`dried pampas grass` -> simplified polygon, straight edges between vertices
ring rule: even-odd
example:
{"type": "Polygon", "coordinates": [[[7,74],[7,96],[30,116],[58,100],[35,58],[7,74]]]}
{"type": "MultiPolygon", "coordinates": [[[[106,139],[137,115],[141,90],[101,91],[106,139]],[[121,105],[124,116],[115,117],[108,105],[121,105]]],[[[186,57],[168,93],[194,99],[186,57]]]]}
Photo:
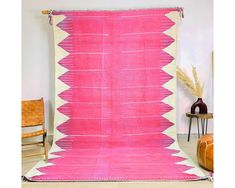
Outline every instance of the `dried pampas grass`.
{"type": "Polygon", "coordinates": [[[181,83],[185,85],[188,90],[189,90],[192,95],[198,97],[198,98],[202,98],[202,96],[204,85],[203,86],[201,85],[197,75],[197,72],[195,67],[192,67],[192,70],[194,81],[179,67],[177,66],[176,74],[178,79],[179,79],[181,83]]]}

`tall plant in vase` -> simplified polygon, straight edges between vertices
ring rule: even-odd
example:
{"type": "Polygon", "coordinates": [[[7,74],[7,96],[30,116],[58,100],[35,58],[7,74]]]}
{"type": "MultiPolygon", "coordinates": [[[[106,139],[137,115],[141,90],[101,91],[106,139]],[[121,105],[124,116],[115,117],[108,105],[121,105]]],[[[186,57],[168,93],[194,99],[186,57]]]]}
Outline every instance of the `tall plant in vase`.
{"type": "Polygon", "coordinates": [[[191,113],[194,114],[197,112],[195,111],[198,106],[199,110],[199,113],[202,114],[206,114],[207,112],[207,105],[203,102],[202,97],[202,96],[204,85],[201,85],[201,84],[198,78],[196,69],[193,65],[192,70],[194,80],[191,79],[181,68],[177,66],[177,68],[176,73],[177,77],[184,86],[188,89],[191,94],[197,98],[197,100],[191,107],[191,113]]]}

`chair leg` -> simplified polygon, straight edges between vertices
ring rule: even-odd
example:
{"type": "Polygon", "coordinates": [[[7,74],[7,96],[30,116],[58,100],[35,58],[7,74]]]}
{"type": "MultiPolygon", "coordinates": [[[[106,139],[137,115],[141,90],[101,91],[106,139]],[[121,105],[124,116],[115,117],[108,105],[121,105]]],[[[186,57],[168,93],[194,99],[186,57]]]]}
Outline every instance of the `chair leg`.
{"type": "Polygon", "coordinates": [[[45,134],[44,133],[43,138],[44,152],[45,156],[45,160],[47,163],[48,159],[48,146],[47,135],[45,134]]]}

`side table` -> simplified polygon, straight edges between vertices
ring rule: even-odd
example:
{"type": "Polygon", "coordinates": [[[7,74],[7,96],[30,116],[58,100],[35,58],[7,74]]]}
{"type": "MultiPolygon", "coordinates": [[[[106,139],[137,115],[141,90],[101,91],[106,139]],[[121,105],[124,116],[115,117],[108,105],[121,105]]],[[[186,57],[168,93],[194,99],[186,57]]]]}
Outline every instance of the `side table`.
{"type": "Polygon", "coordinates": [[[213,113],[201,114],[198,113],[194,114],[188,112],[187,114],[186,112],[186,117],[189,117],[189,126],[188,137],[188,141],[190,140],[191,126],[193,117],[194,118],[198,119],[197,120],[198,134],[198,139],[200,136],[199,123],[199,119],[201,119],[202,135],[207,134],[208,119],[213,119],[213,113]],[[206,127],[205,125],[206,122],[206,127]]]}

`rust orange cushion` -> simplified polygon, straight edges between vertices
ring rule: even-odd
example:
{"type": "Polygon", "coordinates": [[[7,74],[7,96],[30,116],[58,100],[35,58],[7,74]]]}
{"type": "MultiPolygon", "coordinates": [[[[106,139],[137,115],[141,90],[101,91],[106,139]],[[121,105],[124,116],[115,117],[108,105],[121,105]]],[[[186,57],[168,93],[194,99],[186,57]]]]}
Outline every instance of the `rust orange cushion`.
{"type": "Polygon", "coordinates": [[[211,134],[210,134],[202,136],[198,141],[197,146],[197,155],[198,163],[203,167],[208,170],[213,171],[213,139],[213,135],[211,134]]]}

